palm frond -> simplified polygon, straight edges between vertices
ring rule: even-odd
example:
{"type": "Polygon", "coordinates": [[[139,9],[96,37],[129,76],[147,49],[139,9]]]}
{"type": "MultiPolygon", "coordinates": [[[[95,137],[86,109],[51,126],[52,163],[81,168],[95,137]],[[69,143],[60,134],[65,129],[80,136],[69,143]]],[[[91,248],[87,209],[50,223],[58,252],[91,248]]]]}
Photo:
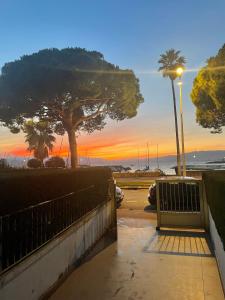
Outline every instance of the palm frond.
{"type": "Polygon", "coordinates": [[[50,125],[47,121],[43,120],[36,122],[30,120],[25,123],[23,127],[23,131],[26,133],[25,138],[25,142],[28,143],[28,150],[34,152],[34,156],[42,160],[46,157],[48,157],[48,150],[52,151],[53,149],[54,143],[56,139],[53,133],[52,127],[50,125]]]}
{"type": "Polygon", "coordinates": [[[160,55],[160,60],[159,58],[158,62],[160,65],[158,71],[162,72],[163,77],[168,77],[173,80],[177,78],[176,69],[179,67],[184,67],[184,65],[186,62],[186,60],[184,56],[180,56],[181,51],[180,50],[170,49],[164,53],[160,55]]]}

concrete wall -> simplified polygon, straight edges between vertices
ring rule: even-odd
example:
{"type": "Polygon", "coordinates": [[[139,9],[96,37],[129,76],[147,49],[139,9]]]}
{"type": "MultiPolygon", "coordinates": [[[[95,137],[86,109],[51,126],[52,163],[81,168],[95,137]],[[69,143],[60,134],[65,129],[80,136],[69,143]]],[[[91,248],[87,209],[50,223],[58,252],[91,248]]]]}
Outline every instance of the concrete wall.
{"type": "Polygon", "coordinates": [[[225,250],[224,250],[222,242],[218,233],[213,219],[209,208],[209,221],[210,233],[211,239],[213,243],[215,254],[217,261],[220,275],[224,291],[225,291],[225,250]]]}
{"type": "Polygon", "coordinates": [[[111,228],[115,225],[115,218],[114,199],[100,206],[90,213],[82,218],[75,224],[42,247],[32,255],[22,261],[7,272],[2,274],[0,278],[0,300],[31,300],[38,299],[52,287],[56,284],[58,280],[68,272],[73,266],[95,243],[98,240],[111,228]]]}
{"type": "Polygon", "coordinates": [[[113,172],[113,177],[116,178],[131,178],[148,177],[153,177],[153,178],[162,176],[162,175],[159,171],[155,171],[141,172],[141,171],[136,173],[126,172],[113,172]]]}
{"type": "Polygon", "coordinates": [[[202,177],[202,172],[204,171],[198,170],[188,170],[187,169],[186,174],[188,177],[193,177],[201,179],[202,177]]]}

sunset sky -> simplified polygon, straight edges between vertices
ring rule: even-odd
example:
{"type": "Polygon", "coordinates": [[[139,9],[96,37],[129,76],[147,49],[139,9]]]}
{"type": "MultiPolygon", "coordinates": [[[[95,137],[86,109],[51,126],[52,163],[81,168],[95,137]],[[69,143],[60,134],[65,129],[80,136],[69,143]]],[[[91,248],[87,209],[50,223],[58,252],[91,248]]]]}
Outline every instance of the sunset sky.
{"type": "MultiPolygon", "coordinates": [[[[181,0],[149,0],[144,1],[116,0],[112,1],[104,0],[70,0],[59,1],[47,0],[32,1],[18,0],[0,0],[0,66],[7,62],[14,60],[25,54],[30,54],[44,48],[50,48],[79,47],[102,52],[107,60],[123,68],[133,69],[136,75],[140,80],[140,87],[145,101],[140,107],[135,118],[121,122],[109,121],[104,130],[88,135],[83,133],[78,137],[79,152],[81,156],[86,156],[110,159],[116,159],[137,157],[138,151],[143,158],[146,154],[146,143],[149,143],[151,157],[156,156],[156,145],[159,144],[159,152],[161,156],[175,153],[175,144],[174,123],[170,81],[165,79],[157,72],[159,55],[172,47],[181,51],[187,59],[187,71],[184,75],[184,109],[185,143],[186,151],[225,149],[225,134],[212,135],[209,130],[201,128],[195,121],[195,109],[190,99],[190,94],[193,80],[199,68],[204,65],[207,58],[216,54],[225,42],[225,0],[191,0],[187,1],[181,0]]],[[[5,128],[0,127],[0,155],[29,155],[26,151],[23,134],[13,135],[5,128]]],[[[55,154],[67,154],[67,137],[58,137],[55,154]],[[61,153],[59,148],[62,142],[61,153]]]]}

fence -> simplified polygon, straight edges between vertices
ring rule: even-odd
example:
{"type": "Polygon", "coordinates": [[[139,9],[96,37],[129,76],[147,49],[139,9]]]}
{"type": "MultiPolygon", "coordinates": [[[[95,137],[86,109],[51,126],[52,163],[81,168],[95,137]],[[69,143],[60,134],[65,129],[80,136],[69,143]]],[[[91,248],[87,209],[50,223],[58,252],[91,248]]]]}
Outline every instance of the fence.
{"type": "Polygon", "coordinates": [[[161,179],[157,180],[157,211],[158,227],[163,226],[167,227],[176,226],[200,227],[204,225],[204,213],[201,181],[196,179],[172,178],[165,179],[161,179]]]}
{"type": "Polygon", "coordinates": [[[191,212],[200,212],[200,204],[199,185],[194,182],[185,183],[181,182],[160,182],[159,185],[160,208],[160,210],[166,212],[164,211],[191,212]]]}
{"type": "Polygon", "coordinates": [[[27,256],[61,232],[66,229],[83,216],[101,204],[109,200],[112,192],[112,182],[109,181],[109,186],[105,188],[98,185],[91,185],[86,188],[73,192],[67,194],[62,196],[24,209],[11,214],[0,217],[0,263],[1,261],[0,271],[8,268],[27,256]]]}

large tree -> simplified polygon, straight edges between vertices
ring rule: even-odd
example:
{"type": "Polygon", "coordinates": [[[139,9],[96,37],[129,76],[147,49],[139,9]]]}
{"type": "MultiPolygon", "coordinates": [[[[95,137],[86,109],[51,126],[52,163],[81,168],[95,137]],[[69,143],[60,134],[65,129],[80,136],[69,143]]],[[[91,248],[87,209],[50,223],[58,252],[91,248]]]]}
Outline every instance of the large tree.
{"type": "Polygon", "coordinates": [[[193,86],[191,94],[192,101],[196,107],[196,120],[202,127],[207,128],[211,128],[213,133],[222,133],[222,127],[225,126],[225,43],[214,58],[213,56],[207,60],[207,64],[205,67],[201,68],[194,80],[193,86]]]}
{"type": "Polygon", "coordinates": [[[41,119],[47,120],[54,125],[54,133],[61,134],[67,133],[70,147],[71,159],[71,167],[77,167],[77,152],[76,133],[83,130],[90,133],[96,130],[100,130],[105,126],[107,117],[117,120],[121,120],[134,117],[137,113],[137,109],[143,98],[139,90],[139,83],[132,70],[122,70],[118,67],[106,61],[101,53],[94,51],[89,51],[79,48],[67,48],[62,50],[54,49],[45,49],[31,55],[26,55],[15,61],[6,64],[2,69],[2,73],[0,79],[0,121],[5,126],[9,127],[13,132],[17,132],[27,118],[37,117],[41,119]]]}
{"type": "Polygon", "coordinates": [[[163,75],[163,77],[167,77],[169,78],[171,82],[173,101],[174,114],[175,126],[176,141],[177,159],[178,175],[180,175],[180,154],[179,137],[178,128],[177,115],[176,102],[176,98],[174,84],[175,79],[178,77],[176,70],[180,67],[184,68],[184,63],[185,65],[186,60],[184,56],[180,56],[180,51],[177,51],[173,49],[171,49],[160,55],[160,58],[158,62],[160,64],[159,71],[161,71],[163,75]]]}

